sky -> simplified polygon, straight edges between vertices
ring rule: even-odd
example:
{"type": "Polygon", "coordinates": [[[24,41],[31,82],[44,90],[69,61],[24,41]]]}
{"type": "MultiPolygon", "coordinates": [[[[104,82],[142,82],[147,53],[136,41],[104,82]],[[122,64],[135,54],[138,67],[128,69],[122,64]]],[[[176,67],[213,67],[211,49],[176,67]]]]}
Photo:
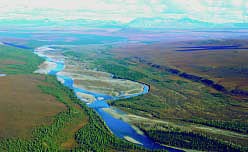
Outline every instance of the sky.
{"type": "Polygon", "coordinates": [[[248,22],[248,0],[88,0],[90,1],[82,0],[0,0],[0,20],[38,20],[43,19],[52,20],[63,20],[85,19],[100,20],[111,20],[126,23],[137,18],[184,18],[186,17],[203,21],[216,23],[237,22],[248,22]]]}

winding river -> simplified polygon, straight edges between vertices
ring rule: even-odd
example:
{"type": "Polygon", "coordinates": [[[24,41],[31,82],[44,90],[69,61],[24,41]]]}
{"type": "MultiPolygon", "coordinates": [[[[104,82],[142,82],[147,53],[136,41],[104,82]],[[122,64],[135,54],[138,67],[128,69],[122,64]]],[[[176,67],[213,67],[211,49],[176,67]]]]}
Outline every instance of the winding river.
{"type": "MultiPolygon", "coordinates": [[[[149,86],[142,84],[143,86],[143,92],[136,94],[130,95],[128,96],[114,97],[107,95],[89,91],[81,88],[77,88],[73,86],[73,79],[70,77],[58,74],[65,68],[65,65],[63,61],[58,61],[55,59],[49,57],[36,51],[36,49],[35,48],[34,53],[43,58],[47,61],[52,62],[56,64],[56,67],[48,72],[49,75],[55,75],[58,79],[62,80],[63,84],[69,88],[73,90],[74,90],[75,94],[79,93],[77,92],[88,94],[94,96],[96,100],[88,105],[91,108],[95,109],[95,110],[101,117],[105,122],[106,124],[115,135],[121,138],[127,137],[131,138],[138,143],[149,149],[165,149],[169,151],[179,151],[181,150],[174,149],[169,147],[163,146],[155,142],[145,135],[142,135],[138,133],[137,132],[131,125],[124,121],[116,118],[111,115],[102,109],[105,108],[110,108],[110,107],[106,101],[107,100],[116,100],[120,98],[128,98],[148,93],[149,91],[149,86]]],[[[83,100],[78,96],[79,99],[83,100]]]]}

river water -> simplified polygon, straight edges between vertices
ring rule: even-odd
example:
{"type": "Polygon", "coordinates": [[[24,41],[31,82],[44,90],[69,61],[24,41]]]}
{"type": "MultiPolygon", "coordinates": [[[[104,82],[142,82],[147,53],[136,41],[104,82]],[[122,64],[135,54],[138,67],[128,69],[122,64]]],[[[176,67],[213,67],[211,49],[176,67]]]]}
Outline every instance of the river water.
{"type": "MultiPolygon", "coordinates": [[[[169,151],[179,151],[181,150],[174,149],[169,147],[163,146],[155,142],[145,135],[138,134],[137,132],[131,125],[124,121],[116,118],[111,115],[103,110],[103,108],[110,108],[110,107],[106,101],[107,100],[116,100],[120,98],[129,98],[140,95],[145,94],[149,92],[149,86],[142,84],[143,86],[143,92],[136,94],[130,95],[128,96],[114,97],[107,95],[89,91],[81,88],[77,88],[73,86],[73,79],[70,77],[58,74],[60,72],[64,70],[65,66],[64,62],[62,61],[58,61],[45,55],[35,51],[33,52],[47,61],[51,62],[56,63],[56,68],[53,69],[47,74],[56,76],[58,79],[62,80],[63,84],[69,88],[73,90],[74,90],[75,94],[79,93],[77,92],[88,94],[94,96],[96,100],[88,105],[91,108],[95,109],[95,110],[101,117],[105,122],[106,124],[115,135],[121,138],[127,137],[128,136],[142,144],[145,147],[149,149],[165,149],[169,151]]],[[[79,96],[77,98],[81,99],[79,96]]]]}

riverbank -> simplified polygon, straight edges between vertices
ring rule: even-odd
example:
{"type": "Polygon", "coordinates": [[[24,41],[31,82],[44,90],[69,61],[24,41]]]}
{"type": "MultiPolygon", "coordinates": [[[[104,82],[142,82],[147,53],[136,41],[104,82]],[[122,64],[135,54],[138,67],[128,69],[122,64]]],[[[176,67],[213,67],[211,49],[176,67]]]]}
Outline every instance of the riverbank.
{"type": "MultiPolygon", "coordinates": [[[[49,52],[44,52],[44,50],[52,51],[50,50],[52,49],[46,48],[38,49],[40,48],[36,49],[35,53],[43,57],[49,61],[54,63],[57,64],[57,67],[49,72],[49,74],[53,74],[62,79],[65,85],[68,80],[70,81],[70,85],[69,86],[67,82],[67,85],[73,89],[76,94],[76,95],[80,95],[77,97],[83,101],[84,101],[82,97],[87,95],[88,97],[91,96],[91,100],[92,100],[92,96],[97,100],[92,102],[88,105],[96,104],[93,107],[102,118],[113,133],[119,137],[124,138],[124,137],[128,137],[128,139],[133,139],[129,141],[135,141],[135,144],[140,143],[146,147],[147,148],[154,149],[158,149],[163,148],[161,149],[167,148],[157,144],[145,136],[143,135],[138,134],[130,125],[122,120],[114,118],[113,116],[107,113],[102,110],[102,104],[108,104],[103,100],[107,97],[103,94],[99,94],[95,92],[90,93],[89,91],[84,90],[84,88],[75,88],[74,83],[74,81],[70,74],[65,75],[61,75],[64,68],[57,68],[60,67],[67,67],[63,64],[65,64],[65,62],[58,62],[58,58],[54,59],[52,57],[54,56],[51,56],[45,54],[49,52]],[[38,50],[42,50],[41,52],[38,50]]],[[[139,95],[144,94],[144,89],[139,93],[137,93],[129,95],[130,97],[139,95]]],[[[145,92],[149,90],[149,89],[142,84],[140,85],[144,86],[141,88],[145,89],[145,92]]],[[[103,107],[106,108],[106,106],[103,107]]]]}
{"type": "Polygon", "coordinates": [[[48,74],[52,69],[56,68],[57,64],[56,66],[56,63],[47,61],[44,61],[40,66],[39,64],[39,69],[34,72],[35,73],[44,74],[48,74]]]}
{"type": "MultiPolygon", "coordinates": [[[[65,62],[58,62],[58,59],[53,59],[52,56],[47,55],[48,52],[44,52],[44,50],[52,51],[48,48],[44,48],[43,47],[42,52],[36,51],[41,49],[36,49],[35,53],[43,57],[51,62],[57,63],[57,67],[48,73],[56,76],[60,78],[58,79],[63,79],[64,85],[72,88],[77,95],[80,95],[80,93],[87,94],[92,96],[92,94],[95,99],[99,99],[89,104],[89,108],[93,103],[94,105],[93,107],[102,118],[105,122],[106,124],[115,135],[121,138],[128,137],[128,139],[133,139],[129,141],[135,141],[135,144],[140,143],[145,147],[151,149],[167,149],[174,150],[160,145],[151,140],[147,137],[136,132],[134,128],[126,122],[122,120],[114,118],[113,116],[105,112],[102,108],[108,108],[109,106],[105,101],[107,96],[106,95],[88,91],[83,88],[75,88],[73,78],[68,75],[65,76],[58,73],[64,70],[64,68],[58,68],[61,67],[66,67],[65,62]],[[70,80],[70,83],[66,83],[69,82],[70,80]],[[104,106],[101,105],[106,105],[104,106]]],[[[126,99],[127,98],[140,95],[148,92],[149,88],[148,86],[144,86],[144,84],[141,84],[143,89],[140,93],[137,93],[126,96],[126,99]]],[[[78,98],[82,100],[82,96],[78,96],[78,98]]]]}

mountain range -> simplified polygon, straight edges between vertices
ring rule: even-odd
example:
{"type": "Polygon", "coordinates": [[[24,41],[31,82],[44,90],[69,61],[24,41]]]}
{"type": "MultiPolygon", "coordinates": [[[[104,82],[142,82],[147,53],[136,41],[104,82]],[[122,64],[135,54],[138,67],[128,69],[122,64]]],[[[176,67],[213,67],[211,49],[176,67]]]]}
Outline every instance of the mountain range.
{"type": "Polygon", "coordinates": [[[189,18],[173,19],[175,18],[162,18],[158,17],[156,18],[137,18],[127,23],[123,23],[115,21],[90,20],[89,19],[67,20],[47,20],[49,19],[41,20],[0,20],[0,27],[7,27],[11,26],[18,27],[52,27],[75,27],[96,28],[129,28],[150,29],[175,29],[208,28],[248,28],[248,23],[213,23],[201,21],[189,18]]]}

